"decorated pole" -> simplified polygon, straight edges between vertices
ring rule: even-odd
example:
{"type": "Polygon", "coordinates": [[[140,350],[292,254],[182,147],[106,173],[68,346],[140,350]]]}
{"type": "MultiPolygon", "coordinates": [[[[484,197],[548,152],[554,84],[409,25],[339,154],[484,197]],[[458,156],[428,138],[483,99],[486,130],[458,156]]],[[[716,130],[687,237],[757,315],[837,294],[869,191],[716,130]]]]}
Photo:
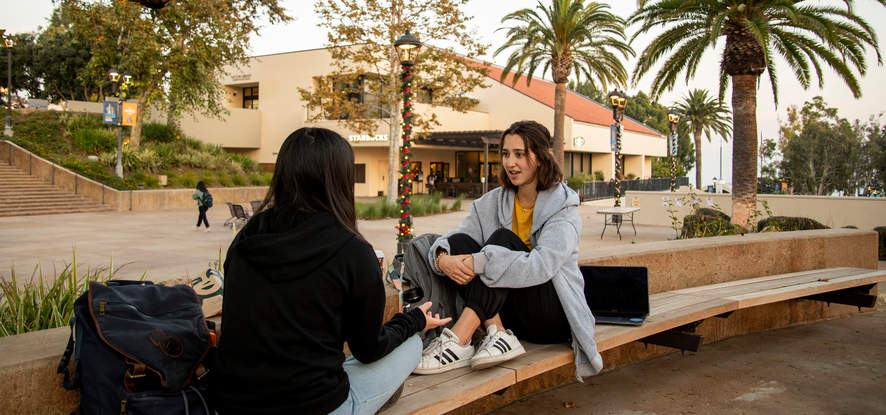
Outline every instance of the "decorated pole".
{"type": "Polygon", "coordinates": [[[403,62],[401,74],[401,92],[403,96],[402,123],[402,145],[400,149],[400,163],[398,187],[399,217],[399,222],[397,226],[398,234],[398,252],[402,252],[400,246],[409,242],[413,237],[413,226],[410,206],[412,194],[412,166],[410,161],[412,136],[413,103],[412,102],[413,94],[411,90],[413,66],[412,62],[403,62]]]}
{"type": "Polygon", "coordinates": [[[676,160],[678,149],[678,139],[677,128],[680,117],[680,114],[674,109],[668,110],[668,118],[670,130],[670,134],[668,142],[671,162],[671,171],[670,192],[676,192],[676,160]]]}
{"type": "Polygon", "coordinates": [[[622,129],[621,122],[624,116],[624,110],[628,99],[622,91],[615,89],[609,95],[613,116],[614,123],[612,133],[614,137],[613,149],[615,160],[614,196],[615,198],[614,207],[621,207],[621,198],[622,194],[621,181],[623,174],[623,167],[621,157],[621,147],[622,129]]]}
{"type": "Polygon", "coordinates": [[[412,91],[413,67],[418,53],[422,44],[408,30],[393,44],[399,56],[401,65],[401,91],[403,99],[402,120],[402,145],[400,149],[398,184],[399,221],[395,227],[397,231],[397,253],[404,253],[406,248],[414,236],[414,231],[410,207],[412,194],[413,172],[410,160],[411,156],[413,108],[413,95],[412,91]]]}

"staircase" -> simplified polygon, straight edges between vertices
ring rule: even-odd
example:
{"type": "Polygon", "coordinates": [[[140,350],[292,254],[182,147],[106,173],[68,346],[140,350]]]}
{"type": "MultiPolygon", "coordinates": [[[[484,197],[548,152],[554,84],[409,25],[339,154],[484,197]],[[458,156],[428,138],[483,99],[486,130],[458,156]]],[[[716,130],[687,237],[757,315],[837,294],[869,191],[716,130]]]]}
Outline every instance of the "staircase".
{"type": "Polygon", "coordinates": [[[35,177],[33,177],[13,166],[0,161],[0,217],[9,216],[17,216],[111,211],[109,207],[102,205],[95,201],[60,189],[35,177]]]}

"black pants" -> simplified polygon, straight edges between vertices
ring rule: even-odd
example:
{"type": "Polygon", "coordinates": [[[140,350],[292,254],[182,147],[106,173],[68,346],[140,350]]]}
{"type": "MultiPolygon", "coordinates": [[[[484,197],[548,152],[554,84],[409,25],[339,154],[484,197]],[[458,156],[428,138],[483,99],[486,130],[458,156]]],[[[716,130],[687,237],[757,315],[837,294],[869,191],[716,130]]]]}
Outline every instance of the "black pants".
{"type": "MultiPolygon", "coordinates": [[[[513,289],[503,288],[492,288],[485,285],[478,276],[465,285],[458,285],[458,289],[467,306],[476,313],[482,322],[500,314],[504,327],[512,330],[521,339],[540,344],[560,343],[568,340],[571,335],[570,327],[552,282],[550,281],[537,286],[513,289]]],[[[503,228],[494,232],[484,245],[497,245],[516,251],[530,251],[520,238],[510,230],[503,228]]],[[[455,234],[449,237],[451,255],[471,254],[478,252],[483,248],[466,234],[455,234]]],[[[447,277],[450,283],[457,284],[447,277]]]]}
{"type": "Polygon", "coordinates": [[[197,224],[196,226],[198,227],[202,224],[200,223],[205,223],[205,225],[208,229],[210,226],[207,219],[206,214],[208,207],[204,206],[199,206],[198,209],[199,212],[197,224]]]}

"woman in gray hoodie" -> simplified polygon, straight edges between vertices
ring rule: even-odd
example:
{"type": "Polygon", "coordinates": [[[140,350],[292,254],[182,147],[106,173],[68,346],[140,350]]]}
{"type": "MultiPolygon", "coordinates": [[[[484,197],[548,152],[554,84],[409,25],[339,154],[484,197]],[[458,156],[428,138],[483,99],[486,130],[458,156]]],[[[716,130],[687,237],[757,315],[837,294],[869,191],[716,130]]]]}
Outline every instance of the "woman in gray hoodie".
{"type": "Polygon", "coordinates": [[[582,223],[576,208],[579,203],[577,194],[562,183],[563,174],[550,153],[552,138],[547,128],[535,121],[520,121],[511,125],[502,135],[500,180],[503,185],[473,202],[470,214],[455,230],[438,239],[431,247],[428,259],[434,271],[456,286],[465,302],[465,308],[451,329],[444,329],[441,335],[424,349],[422,361],[414,374],[432,374],[469,366],[475,369],[488,367],[521,355],[525,351],[515,335],[535,343],[557,343],[570,341],[575,352],[576,378],[598,374],[604,365],[594,340],[594,319],[584,297],[584,281],[578,266],[578,245],[582,223]],[[486,336],[476,349],[470,343],[472,335],[481,324],[486,328],[486,336]]]}

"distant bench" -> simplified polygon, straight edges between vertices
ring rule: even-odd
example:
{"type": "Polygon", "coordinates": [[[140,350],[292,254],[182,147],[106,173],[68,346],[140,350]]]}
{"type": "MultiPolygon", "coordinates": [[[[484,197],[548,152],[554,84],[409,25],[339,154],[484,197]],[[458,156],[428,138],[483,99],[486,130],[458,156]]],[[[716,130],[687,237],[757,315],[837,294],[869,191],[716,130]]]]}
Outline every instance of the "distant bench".
{"type": "MultiPolygon", "coordinates": [[[[876,283],[886,281],[886,270],[875,270],[859,268],[830,268],[740,280],[658,293],[650,296],[650,315],[641,327],[597,325],[595,338],[600,352],[637,341],[680,349],[697,351],[703,340],[702,336],[695,333],[696,325],[711,317],[728,318],[733,311],[789,300],[813,300],[871,308],[875,307],[877,297],[870,292],[876,283]]],[[[400,400],[383,414],[438,414],[453,410],[484,397],[501,391],[517,383],[573,363],[573,352],[567,344],[542,345],[524,343],[527,353],[517,358],[488,369],[477,371],[464,368],[436,375],[409,376],[400,400]]]]}

